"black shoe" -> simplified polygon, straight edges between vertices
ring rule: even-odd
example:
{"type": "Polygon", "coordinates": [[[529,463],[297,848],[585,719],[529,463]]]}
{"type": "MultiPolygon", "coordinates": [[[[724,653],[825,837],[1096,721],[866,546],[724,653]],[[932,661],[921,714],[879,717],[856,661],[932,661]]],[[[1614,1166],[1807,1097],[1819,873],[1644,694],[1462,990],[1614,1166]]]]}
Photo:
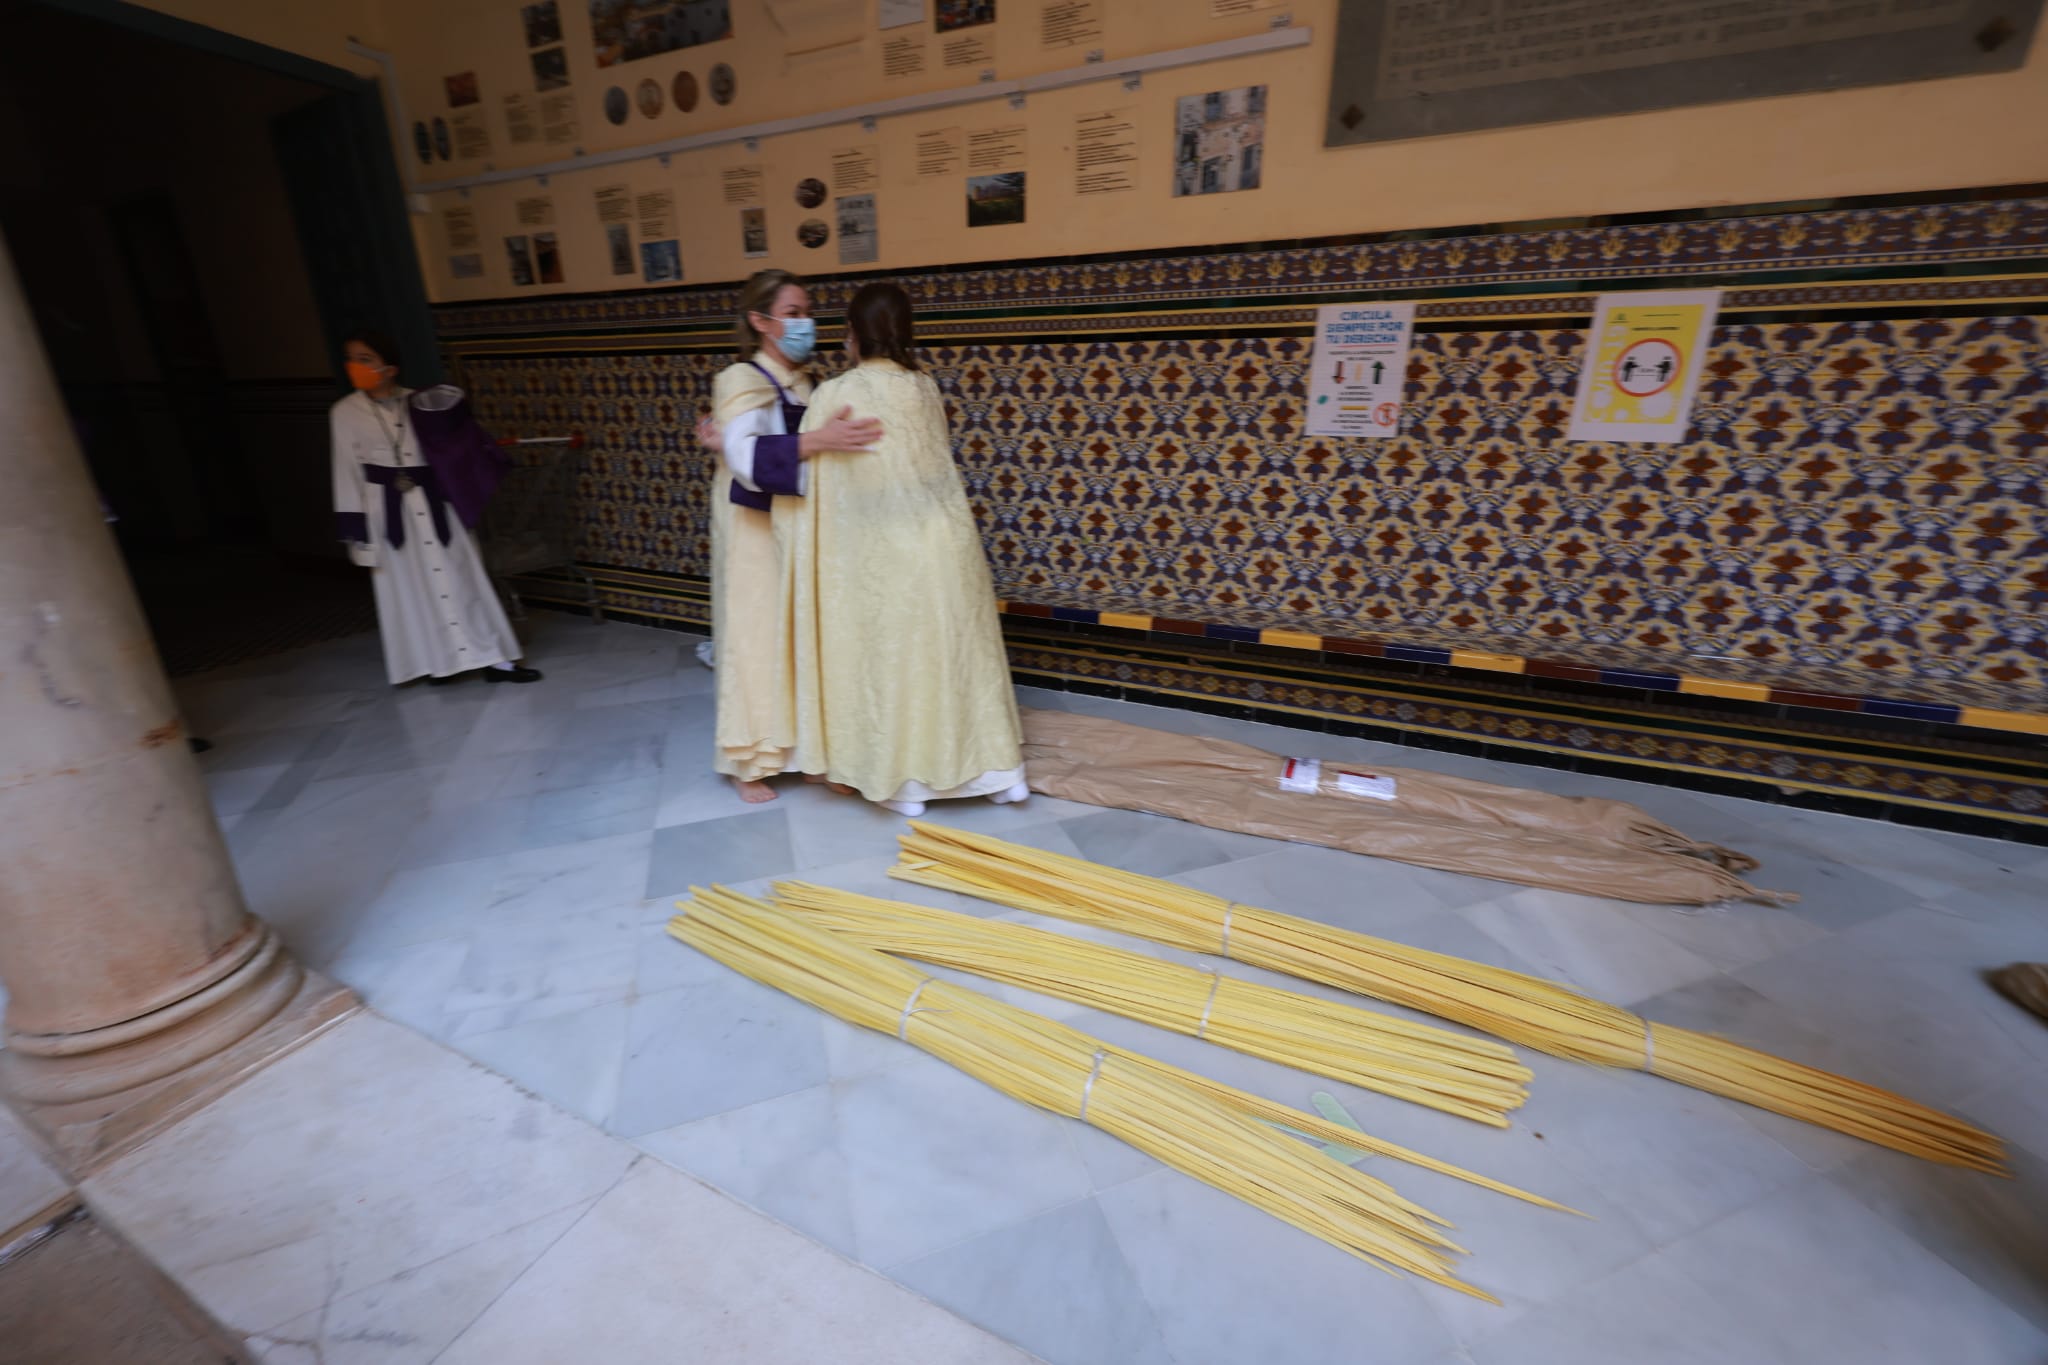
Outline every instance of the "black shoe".
{"type": "Polygon", "coordinates": [[[188,744],[193,754],[202,754],[208,752],[214,747],[211,741],[197,737],[188,737],[188,744]]]}
{"type": "Polygon", "coordinates": [[[428,685],[432,687],[452,686],[466,680],[470,675],[465,672],[453,675],[445,676],[433,676],[428,679],[428,685]]]}
{"type": "Polygon", "coordinates": [[[488,668],[482,671],[486,682],[524,684],[540,681],[544,675],[539,671],[522,665],[507,669],[497,668],[488,668]]]}

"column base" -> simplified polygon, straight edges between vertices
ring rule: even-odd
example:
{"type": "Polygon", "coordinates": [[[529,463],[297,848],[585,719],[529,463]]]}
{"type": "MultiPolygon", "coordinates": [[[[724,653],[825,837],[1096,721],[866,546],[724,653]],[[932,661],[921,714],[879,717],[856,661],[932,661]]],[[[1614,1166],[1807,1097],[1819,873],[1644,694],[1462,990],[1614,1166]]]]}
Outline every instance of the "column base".
{"type": "Polygon", "coordinates": [[[23,1086],[23,1064],[37,1061],[0,1050],[0,1091],[68,1176],[79,1181],[218,1097],[270,1062],[312,1040],[361,1007],[357,998],[344,986],[314,971],[304,970],[294,993],[267,1022],[231,1045],[169,1075],[104,1096],[77,1100],[36,1100],[23,1093],[37,1090],[33,1077],[23,1086]]]}

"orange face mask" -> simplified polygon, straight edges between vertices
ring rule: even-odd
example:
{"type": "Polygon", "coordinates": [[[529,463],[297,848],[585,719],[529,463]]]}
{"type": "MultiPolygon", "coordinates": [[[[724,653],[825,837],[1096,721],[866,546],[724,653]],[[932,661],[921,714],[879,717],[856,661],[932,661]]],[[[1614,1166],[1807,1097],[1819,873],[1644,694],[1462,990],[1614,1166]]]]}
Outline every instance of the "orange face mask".
{"type": "Polygon", "coordinates": [[[374,366],[355,361],[347,361],[345,367],[349,378],[355,389],[367,391],[379,388],[384,382],[384,367],[374,366]]]}

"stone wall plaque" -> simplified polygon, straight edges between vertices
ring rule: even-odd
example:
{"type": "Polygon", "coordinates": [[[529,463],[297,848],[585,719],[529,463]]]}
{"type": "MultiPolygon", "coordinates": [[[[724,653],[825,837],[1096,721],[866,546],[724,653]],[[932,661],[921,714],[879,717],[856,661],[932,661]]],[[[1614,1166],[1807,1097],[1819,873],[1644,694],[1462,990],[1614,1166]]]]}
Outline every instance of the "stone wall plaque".
{"type": "Polygon", "coordinates": [[[1341,0],[1325,145],[1338,146],[1831,89],[2015,70],[2024,65],[2044,0],[1341,0]]]}

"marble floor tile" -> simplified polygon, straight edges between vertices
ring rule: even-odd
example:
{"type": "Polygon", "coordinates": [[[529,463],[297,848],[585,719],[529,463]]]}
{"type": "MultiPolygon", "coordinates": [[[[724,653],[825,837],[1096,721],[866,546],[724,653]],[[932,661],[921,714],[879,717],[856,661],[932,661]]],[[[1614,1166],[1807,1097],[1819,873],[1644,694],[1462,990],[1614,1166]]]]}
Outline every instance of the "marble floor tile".
{"type": "Polygon", "coordinates": [[[1717,974],[1714,963],[1657,930],[1611,912],[1603,902],[1594,899],[1529,888],[1456,911],[1531,965],[1536,975],[1572,986],[1607,1003],[1623,1006],[1717,974]]]}
{"type": "Polygon", "coordinates": [[[272,1329],[545,1216],[586,1203],[614,1185],[631,1161],[618,1145],[426,1040],[370,1015],[359,1015],[247,1080],[239,1087],[85,1182],[83,1191],[97,1213],[193,1293],[226,1327],[246,1333],[272,1329]]]}
{"type": "Polygon", "coordinates": [[[659,1163],[645,1162],[564,1236],[439,1357],[439,1365],[555,1365],[569,1360],[641,1365],[677,1361],[783,1363],[828,1360],[837,1365],[900,1365],[913,1360],[954,1365],[1028,1365],[1029,1357],[998,1340],[659,1163]]]}
{"type": "Polygon", "coordinates": [[[1479,1365],[1627,1360],[1799,1365],[1822,1361],[1854,1361],[1871,1365],[2034,1365],[2048,1349],[2048,1337],[1916,1243],[1894,1234],[1882,1219],[1826,1180],[1812,1180],[1795,1192],[1776,1194],[1675,1244],[1601,1284],[1560,1301],[1475,1345],[1479,1365]]]}
{"type": "Polygon", "coordinates": [[[664,742],[659,730],[639,737],[584,744],[565,739],[553,750],[548,769],[540,784],[541,792],[564,790],[660,777],[664,742]]]}
{"type": "Polygon", "coordinates": [[[638,901],[646,885],[655,836],[649,831],[523,851],[494,861],[499,874],[483,909],[492,920],[555,915],[578,910],[597,910],[638,901]]]}
{"type": "Polygon", "coordinates": [[[709,819],[654,830],[652,858],[643,888],[647,899],[664,901],[686,895],[690,887],[741,883],[795,871],[788,812],[777,801],[775,810],[709,819]]]}
{"type": "Polygon", "coordinates": [[[569,1013],[557,1015],[495,1031],[467,1034],[457,1044],[463,1054],[563,1110],[599,1127],[606,1126],[619,1102],[630,1007],[625,1001],[612,1001],[569,1013]]]}
{"type": "MultiPolygon", "coordinates": [[[[1364,1168],[1458,1225],[1470,1279],[1506,1300],[1498,1309],[1380,1273],[1194,1182],[1097,1130],[1030,1109],[914,1049],[751,984],[665,934],[674,899],[698,882],[765,894],[779,876],[1047,928],[1410,1019],[1422,1016],[1321,986],[889,879],[900,822],[864,803],[784,780],[779,801],[748,807],[710,769],[714,676],[690,657],[695,638],[536,613],[530,653],[549,675],[537,688],[388,689],[362,641],[268,662],[183,686],[187,715],[221,724],[206,764],[251,901],[302,955],[358,988],[373,1008],[443,1040],[548,1102],[506,1088],[500,1130],[586,1117],[1061,1365],[1108,1359],[1170,1363],[1363,1360],[1403,1365],[2028,1359],[2044,1319],[2039,1224],[2048,1211],[2048,1033],[1981,984],[1982,967],[2047,956],[2048,852],[1691,792],[1026,688],[1024,701],[1295,752],[1633,802],[1685,832],[1763,857],[1756,884],[1805,893],[1799,906],[1680,909],[1579,897],[1055,801],[938,803],[930,818],[1583,988],[1663,1022],[1698,1028],[1955,1108],[2013,1139],[2016,1185],[1924,1166],[1839,1135],[1646,1076],[1523,1053],[1538,1077],[1511,1130],[1498,1131],[1013,988],[967,983],[1140,1051],[1296,1106],[1327,1089],[1371,1132],[1559,1199],[1594,1216],[1573,1219],[1378,1157],[1364,1168]],[[1864,1315],[1854,1287],[1885,1301],[1864,1315]]],[[[446,1360],[761,1359],[793,1344],[822,1359],[1019,1359],[894,1287],[858,1281],[964,1337],[859,1335],[865,1305],[821,1336],[798,1324],[690,1324],[705,1194],[668,1169],[633,1209],[587,1185],[500,1222],[470,1201],[449,1234],[375,1202],[323,1232],[324,1210],[247,1241],[197,1219],[191,1276],[290,1365],[446,1360]],[[355,1249],[378,1217],[394,1223],[393,1248],[355,1249]]],[[[368,1157],[355,1134],[290,1138],[278,1127],[256,1169],[265,1190],[282,1186],[285,1145],[354,1172],[368,1157]]],[[[408,1065],[374,1079],[361,1064],[337,1093],[435,1097],[441,1087],[408,1065]]],[[[409,1197],[476,1194],[416,1124],[398,1139],[436,1148],[430,1192],[407,1173],[409,1197]]],[[[860,1273],[779,1228],[798,1275],[860,1273]]],[[[325,1176],[288,1199],[340,1197],[325,1176]]],[[[729,1302],[770,1291],[758,1273],[729,1302]]]]}
{"type": "Polygon", "coordinates": [[[70,1182],[45,1160],[16,1119],[4,1107],[0,1107],[0,1245],[20,1225],[64,1198],[71,1188],[70,1182]]]}
{"type": "Polygon", "coordinates": [[[840,1141],[834,1085],[817,1085],[675,1127],[639,1135],[634,1141],[641,1150],[700,1179],[851,1258],[858,1255],[850,1176],[840,1141]]]}
{"type": "MultiPolygon", "coordinates": [[[[1174,1365],[1183,1359],[1167,1349],[1162,1325],[1095,1200],[1079,1200],[900,1267],[902,1281],[938,1304],[984,1326],[1043,1359],[1069,1365],[1174,1365]]],[[[1246,1354],[1238,1362],[1267,1359],[1246,1354]]]]}
{"type": "Polygon", "coordinates": [[[2001,996],[1980,984],[1979,972],[2015,960],[2037,959],[2048,944],[2048,935],[2030,928],[1983,924],[1919,910],[1905,910],[1838,933],[1825,940],[1741,971],[1739,979],[1824,1034],[1870,1040],[1886,1071],[1875,1079],[1926,1103],[1949,1104],[2015,1077],[2048,1071],[2048,1031],[2036,1020],[2017,1014],[2001,996]]]}
{"type": "MultiPolygon", "coordinates": [[[[531,845],[529,826],[534,797],[512,796],[482,800],[463,806],[437,806],[427,812],[397,856],[395,866],[406,869],[493,858],[531,845]]],[[[446,779],[434,789],[437,795],[446,789],[446,779]]]]}
{"type": "Polygon", "coordinates": [[[828,1075],[820,1012],[811,1006],[727,969],[701,982],[631,1002],[619,1101],[608,1126],[623,1136],[634,1137],[822,1083],[828,1075]]]}
{"type": "Polygon", "coordinates": [[[1247,835],[1208,829],[1175,820],[1135,811],[1107,810],[1059,821],[1083,857],[1153,876],[1168,877],[1271,851],[1278,847],[1274,842],[1247,835]]]}
{"type": "Polygon", "coordinates": [[[1392,1365],[1421,1365],[1454,1345],[1450,1331],[1427,1309],[1422,1297],[1452,1292],[1373,1272],[1358,1260],[1214,1188],[1165,1169],[1109,1190],[1096,1199],[1175,1365],[1327,1365],[1335,1361],[1367,1359],[1392,1365]]]}
{"type": "Polygon", "coordinates": [[[254,1335],[252,1343],[266,1365],[428,1365],[596,1203],[593,1197],[422,1265],[254,1335]]]}
{"type": "MultiPolygon", "coordinates": [[[[2023,1147],[2009,1148],[2014,1180],[2008,1181],[1941,1166],[1883,1150],[1872,1150],[1839,1167],[1830,1178],[1885,1220],[2041,1330],[2048,1334],[2048,1162],[2023,1147]]],[[[1965,1105],[1964,1115],[1998,1131],[1993,1118],[1965,1105]]]]}
{"type": "Polygon", "coordinates": [[[590,786],[545,791],[532,798],[518,832],[526,847],[537,848],[584,842],[591,839],[651,832],[655,825],[660,780],[652,775],[590,786]]]}

